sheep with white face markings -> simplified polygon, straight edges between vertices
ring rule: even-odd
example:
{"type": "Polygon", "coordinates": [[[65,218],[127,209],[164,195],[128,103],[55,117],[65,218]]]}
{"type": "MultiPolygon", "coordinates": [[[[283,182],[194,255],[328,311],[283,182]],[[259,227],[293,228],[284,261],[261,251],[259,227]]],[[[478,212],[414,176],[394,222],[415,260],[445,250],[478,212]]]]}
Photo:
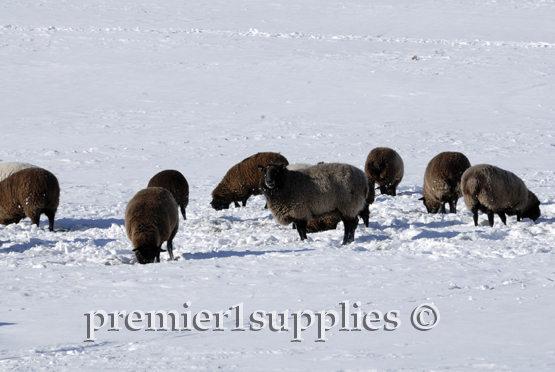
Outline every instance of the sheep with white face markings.
{"type": "Polygon", "coordinates": [[[445,203],[449,203],[449,213],[456,213],[456,207],[458,200],[462,195],[460,185],[462,175],[471,165],[467,157],[463,154],[459,152],[442,152],[434,157],[428,164],[425,171],[422,193],[423,197],[419,199],[423,201],[428,213],[446,213],[445,203]]]}
{"type": "Polygon", "coordinates": [[[11,175],[21,170],[31,168],[37,168],[37,166],[24,162],[3,162],[5,163],[0,163],[0,181],[4,180],[5,179],[11,175]]]}
{"type": "Polygon", "coordinates": [[[402,180],[404,175],[404,164],[402,159],[396,151],[387,147],[377,147],[370,151],[367,157],[365,168],[365,172],[371,187],[373,188],[375,182],[379,186],[381,194],[396,196],[396,191],[397,187],[402,180]]]}
{"type": "Polygon", "coordinates": [[[162,187],[169,191],[173,196],[180,208],[184,220],[186,220],[186,210],[189,200],[189,186],[187,181],[183,175],[179,171],[173,170],[164,170],[153,176],[150,180],[147,187],[162,187]]]}
{"type": "Polygon", "coordinates": [[[521,218],[529,218],[535,221],[540,217],[541,213],[539,206],[541,204],[535,194],[528,190],[523,181],[513,173],[502,169],[492,165],[480,164],[469,168],[462,174],[461,185],[462,191],[467,209],[472,212],[475,226],[478,226],[478,212],[479,210],[488,215],[489,226],[493,226],[494,222],[494,213],[498,215],[504,224],[506,224],[506,215],[516,215],[519,222],[521,218]]]}
{"type": "Polygon", "coordinates": [[[160,262],[160,252],[165,252],[161,248],[162,243],[167,241],[167,249],[171,260],[174,260],[173,251],[173,240],[178,230],[179,224],[179,215],[178,206],[174,198],[170,192],[163,188],[159,187],[149,187],[138,192],[127,205],[125,213],[125,224],[127,234],[133,245],[133,250],[139,263],[142,264],[150,263],[155,261],[160,262]]]}
{"type": "Polygon", "coordinates": [[[364,172],[351,165],[336,163],[326,163],[317,165],[297,171],[289,171],[285,165],[270,164],[264,167],[258,166],[262,173],[260,184],[265,196],[269,209],[278,222],[283,225],[295,223],[301,240],[306,240],[307,223],[312,220],[325,217],[338,217],[343,221],[345,228],[343,244],[354,242],[354,234],[358,224],[358,216],[366,206],[366,200],[368,192],[368,182],[364,172]]]}
{"type": "Polygon", "coordinates": [[[0,223],[6,225],[13,223],[17,223],[22,219],[26,217],[31,218],[31,223],[39,226],[40,220],[40,215],[44,213],[47,217],[49,221],[49,230],[54,231],[54,219],[58,207],[60,191],[58,180],[51,172],[41,168],[34,167],[21,170],[13,174],[0,182],[0,223]]]}

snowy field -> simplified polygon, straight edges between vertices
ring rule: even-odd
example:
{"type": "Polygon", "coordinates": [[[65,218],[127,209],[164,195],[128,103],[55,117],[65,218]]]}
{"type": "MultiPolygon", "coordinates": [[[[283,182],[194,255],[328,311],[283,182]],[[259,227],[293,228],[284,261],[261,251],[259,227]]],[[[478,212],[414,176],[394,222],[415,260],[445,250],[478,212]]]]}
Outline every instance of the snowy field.
{"type": "Polygon", "coordinates": [[[0,370],[83,371],[169,371],[173,370],[302,371],[555,371],[555,101],[555,0],[361,1],[255,1],[5,0],[0,1],[0,123],[2,130],[0,160],[29,162],[52,171],[60,181],[61,194],[54,232],[48,231],[45,215],[39,229],[26,219],[16,225],[0,226],[0,370]],[[210,206],[211,192],[231,166],[258,151],[278,151],[292,163],[345,162],[363,169],[368,152],[379,145],[396,149],[405,161],[405,175],[396,197],[379,195],[371,207],[370,228],[359,224],[354,243],[342,247],[343,228],[312,235],[304,243],[290,226],[280,226],[264,207],[263,195],[250,198],[246,207],[215,212],[210,206]],[[234,331],[235,317],[224,318],[224,331],[214,331],[215,320],[208,331],[128,331],[108,331],[108,324],[95,333],[96,342],[87,342],[87,311],[107,311],[223,311],[242,303],[244,328],[248,329],[253,311],[290,313],[301,310],[341,312],[344,301],[359,302],[362,313],[398,311],[396,329],[369,331],[340,331],[341,322],[326,333],[327,341],[319,343],[315,324],[302,333],[303,342],[292,342],[295,331],[234,331]],[[461,151],[473,164],[490,163],[516,173],[540,199],[542,216],[535,222],[509,217],[507,227],[496,217],[493,229],[482,214],[477,228],[461,199],[457,215],[428,215],[420,199],[425,166],[441,151],[461,151]],[[128,201],[162,169],[178,169],[190,183],[190,202],[173,245],[177,261],[169,262],[165,252],[160,264],[138,265],[125,232],[124,211],[128,201]],[[423,333],[411,325],[411,311],[423,303],[434,304],[441,316],[437,326],[423,333]]]}

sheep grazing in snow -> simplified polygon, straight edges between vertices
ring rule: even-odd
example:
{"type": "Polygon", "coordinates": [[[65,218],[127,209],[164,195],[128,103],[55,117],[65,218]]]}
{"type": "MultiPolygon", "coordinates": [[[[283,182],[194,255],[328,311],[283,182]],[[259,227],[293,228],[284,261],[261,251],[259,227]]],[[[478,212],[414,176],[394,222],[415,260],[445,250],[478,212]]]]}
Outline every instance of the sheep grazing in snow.
{"type": "Polygon", "coordinates": [[[180,209],[184,219],[186,220],[186,210],[189,200],[189,186],[187,181],[183,175],[179,171],[173,170],[164,170],[153,176],[150,180],[147,187],[161,187],[167,190],[172,194],[180,209]]]}
{"type": "Polygon", "coordinates": [[[49,221],[49,230],[54,231],[54,219],[59,203],[60,188],[57,178],[50,172],[44,169],[36,167],[32,167],[18,171],[0,182],[0,223],[7,225],[13,223],[17,223],[22,219],[26,217],[31,217],[31,223],[39,226],[41,214],[45,214],[49,221]]]}
{"type": "Polygon", "coordinates": [[[354,234],[358,224],[358,216],[365,207],[368,190],[368,182],[364,172],[351,165],[336,163],[328,163],[314,166],[297,171],[289,171],[284,164],[270,164],[266,166],[258,166],[263,175],[260,184],[265,196],[269,208],[274,217],[281,225],[286,225],[292,222],[296,224],[301,240],[305,240],[307,232],[307,223],[312,220],[327,217],[338,217],[343,221],[345,228],[343,244],[354,242],[354,234]]]}
{"type": "Polygon", "coordinates": [[[178,230],[179,224],[179,215],[178,206],[174,198],[170,192],[163,188],[159,187],[149,187],[138,192],[127,205],[125,213],[125,224],[127,234],[133,245],[135,254],[137,259],[140,264],[150,263],[155,261],[160,262],[160,252],[166,252],[160,248],[163,242],[167,240],[167,249],[171,260],[174,260],[172,242],[178,230]]]}
{"type": "Polygon", "coordinates": [[[422,200],[427,209],[428,213],[446,213],[445,203],[449,203],[449,213],[456,213],[456,207],[458,200],[462,195],[460,185],[462,175],[471,165],[467,157],[463,154],[459,152],[442,152],[434,157],[428,164],[425,171],[422,193],[423,197],[418,200],[422,200]]]}
{"type": "Polygon", "coordinates": [[[261,195],[262,191],[259,186],[260,182],[260,173],[257,168],[258,165],[265,166],[271,163],[288,165],[289,163],[285,157],[278,153],[270,152],[261,152],[247,158],[230,168],[219,184],[212,192],[212,197],[211,206],[216,210],[228,209],[230,204],[233,202],[235,207],[239,207],[239,200],[244,208],[247,200],[251,195],[261,195]]]}
{"type": "Polygon", "coordinates": [[[396,151],[390,148],[384,147],[379,147],[371,150],[367,158],[365,166],[365,170],[370,186],[374,189],[374,183],[378,184],[381,194],[385,194],[395,196],[397,187],[402,180],[404,173],[404,164],[402,159],[396,151]]]}
{"type": "Polygon", "coordinates": [[[475,226],[478,226],[478,209],[483,213],[487,214],[489,225],[493,227],[494,221],[494,213],[498,214],[504,224],[506,224],[506,214],[510,216],[516,215],[519,222],[521,218],[529,218],[535,221],[540,217],[541,213],[539,207],[540,203],[535,194],[528,190],[523,181],[513,173],[502,169],[492,165],[481,164],[470,167],[463,173],[461,181],[461,187],[467,209],[472,212],[475,226]]]}
{"type": "Polygon", "coordinates": [[[24,162],[6,162],[4,163],[0,163],[0,181],[4,180],[5,179],[9,176],[21,170],[29,168],[37,168],[37,166],[24,162]]]}

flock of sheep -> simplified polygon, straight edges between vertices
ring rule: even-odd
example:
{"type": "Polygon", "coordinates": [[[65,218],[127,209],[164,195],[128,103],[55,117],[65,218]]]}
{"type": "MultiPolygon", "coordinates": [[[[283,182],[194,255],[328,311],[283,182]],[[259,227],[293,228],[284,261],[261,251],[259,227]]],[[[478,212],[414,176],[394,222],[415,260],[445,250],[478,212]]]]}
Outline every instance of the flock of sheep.
{"type": "MultiPolygon", "coordinates": [[[[228,209],[232,202],[235,207],[244,206],[250,196],[264,194],[267,208],[281,225],[293,224],[303,241],[309,233],[334,229],[341,220],[345,226],[343,245],[353,242],[359,216],[367,227],[369,223],[369,205],[375,201],[375,184],[381,193],[394,196],[404,174],[403,160],[395,150],[385,147],[372,149],[367,158],[364,172],[354,166],[340,163],[290,164],[281,154],[270,152],[256,153],[230,168],[213,192],[211,206],[216,210],[228,209]]],[[[472,212],[475,226],[478,222],[478,210],[487,215],[489,224],[493,226],[495,213],[506,224],[506,215],[535,220],[540,216],[539,200],[514,173],[486,164],[472,166],[466,156],[458,152],[441,152],[430,161],[425,172],[421,199],[429,213],[446,213],[445,204],[449,204],[449,213],[456,213],[457,200],[463,195],[467,209],[472,212]]],[[[170,260],[174,259],[172,242],[179,228],[179,209],[185,220],[189,196],[189,186],[184,176],[176,170],[165,170],[153,176],[146,188],[138,192],[127,205],[125,213],[126,232],[133,245],[133,250],[139,263],[159,262],[162,243],[166,242],[170,260]]],[[[60,189],[57,178],[49,171],[27,163],[0,163],[0,223],[5,225],[18,222],[28,216],[38,227],[41,213],[48,217],[50,231],[54,230],[54,219],[59,202],[60,189]]]]}

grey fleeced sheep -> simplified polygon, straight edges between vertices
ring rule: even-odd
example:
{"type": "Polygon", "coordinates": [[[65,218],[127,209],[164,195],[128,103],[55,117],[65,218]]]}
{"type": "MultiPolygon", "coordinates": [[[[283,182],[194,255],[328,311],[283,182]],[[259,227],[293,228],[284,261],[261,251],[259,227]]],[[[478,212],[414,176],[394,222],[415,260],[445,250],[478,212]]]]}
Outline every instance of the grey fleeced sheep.
{"type": "Polygon", "coordinates": [[[463,154],[459,152],[442,152],[434,157],[428,164],[425,171],[422,193],[423,197],[418,200],[423,200],[428,213],[446,213],[445,204],[449,203],[449,213],[456,213],[456,207],[458,200],[462,195],[460,185],[462,175],[471,165],[467,157],[463,154]]]}
{"type": "Polygon", "coordinates": [[[179,215],[178,206],[174,198],[170,192],[163,188],[159,187],[149,187],[138,192],[127,205],[125,213],[125,224],[127,234],[133,245],[133,250],[139,263],[144,264],[156,261],[160,263],[160,252],[165,252],[161,248],[164,241],[167,241],[167,249],[169,254],[170,260],[174,260],[173,251],[173,240],[178,230],[179,224],[179,215]]]}
{"type": "Polygon", "coordinates": [[[297,171],[289,171],[285,165],[270,164],[264,167],[258,167],[262,172],[262,178],[260,184],[265,196],[269,208],[274,217],[280,224],[285,225],[292,223],[296,224],[301,240],[307,239],[307,223],[312,220],[327,217],[338,217],[343,221],[345,228],[343,244],[347,244],[354,241],[354,234],[358,224],[358,216],[367,205],[366,200],[368,192],[368,182],[364,172],[351,165],[336,163],[328,163],[314,166],[297,171]]]}
{"type": "MultiPolygon", "coordinates": [[[[316,219],[308,222],[307,227],[307,233],[313,233],[336,229],[337,225],[341,220],[339,217],[335,216],[333,217],[328,217],[316,219]]],[[[368,198],[367,205],[363,211],[359,215],[363,220],[365,226],[368,227],[369,225],[369,204],[373,203],[375,197],[375,193],[373,188],[369,188],[368,198]]],[[[315,165],[306,163],[295,163],[287,166],[287,170],[299,170],[308,168],[315,165]]],[[[293,228],[296,229],[296,226],[293,222],[293,228]]],[[[320,162],[316,164],[324,164],[324,162],[320,162]]]]}
{"type": "Polygon", "coordinates": [[[5,179],[9,176],[21,170],[31,168],[36,168],[37,166],[24,162],[3,162],[5,163],[0,163],[0,181],[4,180],[5,179]]]}
{"type": "Polygon", "coordinates": [[[228,209],[230,204],[233,202],[235,207],[239,207],[239,200],[244,208],[247,200],[251,195],[261,195],[262,191],[259,186],[260,182],[260,173],[257,168],[259,165],[264,166],[271,163],[288,165],[289,163],[285,157],[278,153],[270,152],[261,152],[247,158],[230,168],[219,184],[212,192],[212,197],[211,206],[216,210],[228,209]]]}
{"type": "Polygon", "coordinates": [[[17,223],[22,219],[26,217],[31,218],[31,223],[39,226],[40,220],[40,215],[44,213],[47,217],[49,221],[49,230],[54,231],[54,220],[59,202],[60,189],[57,178],[50,172],[44,169],[36,167],[32,167],[18,171],[0,182],[0,223],[7,225],[13,223],[17,223]]]}
{"type": "Polygon", "coordinates": [[[494,213],[498,214],[504,224],[506,224],[506,214],[510,216],[516,215],[519,222],[521,218],[529,218],[535,221],[540,217],[541,213],[539,207],[540,203],[535,194],[528,190],[523,181],[513,173],[502,169],[492,165],[481,164],[470,167],[463,173],[461,181],[461,186],[466,206],[468,210],[472,212],[475,226],[478,226],[478,209],[487,215],[489,224],[492,227],[494,223],[494,213]]]}
{"type": "Polygon", "coordinates": [[[404,172],[404,164],[402,159],[396,151],[390,148],[384,147],[377,147],[370,151],[365,164],[365,172],[371,187],[374,188],[374,183],[378,184],[381,194],[385,194],[395,196],[397,187],[403,178],[404,172]]]}
{"type": "Polygon", "coordinates": [[[153,176],[150,180],[147,187],[162,187],[169,191],[173,196],[180,208],[183,217],[186,221],[186,210],[189,200],[189,186],[187,181],[183,174],[175,170],[164,170],[153,176]]]}

